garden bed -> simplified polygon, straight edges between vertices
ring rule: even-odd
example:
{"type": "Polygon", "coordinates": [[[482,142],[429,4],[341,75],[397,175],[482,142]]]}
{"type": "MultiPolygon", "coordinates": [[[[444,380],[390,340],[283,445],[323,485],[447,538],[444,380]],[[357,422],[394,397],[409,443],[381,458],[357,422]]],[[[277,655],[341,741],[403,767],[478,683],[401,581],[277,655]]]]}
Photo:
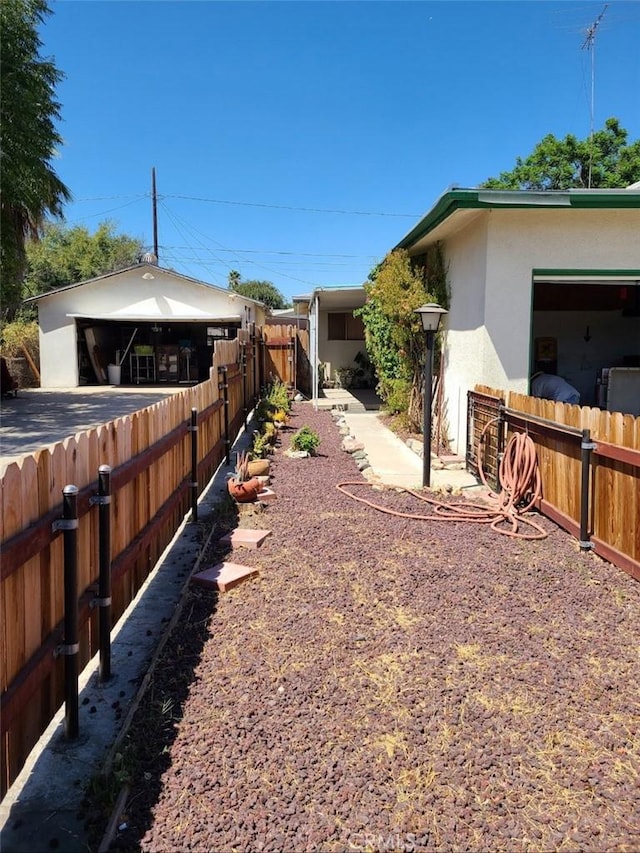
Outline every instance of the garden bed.
{"type": "MultiPolygon", "coordinates": [[[[411,520],[378,512],[337,492],[337,482],[362,479],[351,457],[339,449],[341,437],[331,415],[297,403],[272,462],[272,487],[278,498],[262,513],[242,515],[239,523],[272,531],[260,549],[236,551],[232,559],[258,569],[259,576],[222,595],[193,587],[136,717],[122,762],[123,772],[133,773],[131,791],[112,850],[174,851],[515,850],[633,851],[640,848],[637,804],[640,797],[639,662],[640,586],[627,575],[586,552],[551,522],[541,519],[549,538],[531,542],[500,536],[481,525],[411,520]],[[320,434],[319,455],[302,460],[283,456],[290,434],[306,423],[320,434]]],[[[229,505],[218,519],[207,557],[211,564],[229,555],[216,541],[239,521],[229,505]]],[[[367,496],[411,512],[413,499],[405,493],[372,491],[367,496]]]]}

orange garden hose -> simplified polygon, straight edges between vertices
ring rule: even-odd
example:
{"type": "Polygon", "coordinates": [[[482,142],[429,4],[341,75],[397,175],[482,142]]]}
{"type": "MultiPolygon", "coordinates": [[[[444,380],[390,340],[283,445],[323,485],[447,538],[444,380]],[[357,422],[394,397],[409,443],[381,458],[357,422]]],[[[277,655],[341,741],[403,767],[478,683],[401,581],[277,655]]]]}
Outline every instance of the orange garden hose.
{"type": "MultiPolygon", "coordinates": [[[[366,481],[347,481],[337,484],[338,490],[355,500],[386,514],[418,520],[463,521],[490,525],[497,533],[529,540],[545,539],[548,534],[540,525],[525,515],[541,496],[541,483],[534,443],[526,433],[515,433],[508,443],[499,467],[498,477],[503,490],[498,494],[490,490],[490,497],[495,506],[466,502],[462,504],[444,503],[428,496],[424,493],[402,487],[390,486],[394,491],[404,491],[433,507],[433,513],[426,515],[397,511],[380,505],[352,493],[352,487],[371,487],[377,484],[366,481]],[[521,529],[522,525],[528,527],[530,532],[521,529]]],[[[482,465],[481,452],[485,434],[493,419],[485,427],[480,438],[478,448],[478,463],[481,482],[488,488],[482,465]]]]}

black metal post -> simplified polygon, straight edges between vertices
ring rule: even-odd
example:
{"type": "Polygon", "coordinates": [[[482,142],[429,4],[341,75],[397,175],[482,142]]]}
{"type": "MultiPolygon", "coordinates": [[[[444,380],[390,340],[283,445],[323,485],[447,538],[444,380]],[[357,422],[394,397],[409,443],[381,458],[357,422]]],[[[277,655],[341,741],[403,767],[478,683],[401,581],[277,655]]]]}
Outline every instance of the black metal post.
{"type": "Polygon", "coordinates": [[[99,613],[99,680],[104,683],[111,678],[111,645],[110,641],[111,621],[111,535],[110,528],[111,476],[112,468],[106,464],[99,467],[98,486],[99,523],[99,582],[98,599],[94,602],[100,608],[99,613]]]}
{"type": "Polygon", "coordinates": [[[257,402],[259,396],[258,377],[257,350],[257,342],[256,323],[253,324],[252,349],[253,384],[253,399],[254,407],[257,402]]]}
{"type": "Polygon", "coordinates": [[[230,448],[229,423],[229,400],[228,385],[227,366],[225,365],[220,368],[223,379],[222,383],[223,399],[224,403],[223,408],[224,432],[225,458],[226,462],[230,463],[230,448]]]}
{"type": "Polygon", "coordinates": [[[246,430],[247,425],[248,409],[247,402],[247,374],[246,351],[246,341],[241,341],[241,364],[242,374],[243,396],[243,410],[244,426],[246,430]]]}
{"type": "Polygon", "coordinates": [[[424,376],[423,427],[423,488],[430,488],[431,458],[432,384],[433,356],[433,349],[434,335],[433,331],[425,331],[426,347],[426,352],[424,376]]]}
{"type": "Polygon", "coordinates": [[[579,545],[581,550],[590,550],[593,546],[589,539],[589,483],[591,459],[591,452],[596,446],[590,439],[590,430],[582,429],[581,454],[581,494],[580,517],[580,536],[579,545]]]}
{"type": "Polygon", "coordinates": [[[77,499],[79,490],[75,485],[66,485],[63,490],[63,513],[62,520],[54,523],[54,530],[63,530],[64,582],[64,635],[63,644],[56,649],[56,654],[65,656],[64,682],[65,686],[65,734],[68,739],[78,738],[79,728],[78,685],[78,654],[79,650],[78,633],[77,535],[78,523],[77,499]]]}
{"type": "Polygon", "coordinates": [[[191,491],[192,515],[191,522],[198,522],[198,430],[197,419],[198,413],[197,408],[193,407],[191,411],[191,422],[190,426],[191,442],[191,481],[190,485],[191,491]]]}
{"type": "Polygon", "coordinates": [[[499,412],[497,424],[496,460],[496,492],[499,493],[502,491],[502,486],[500,478],[500,468],[504,452],[505,413],[504,412],[504,406],[501,406],[499,412]]]}

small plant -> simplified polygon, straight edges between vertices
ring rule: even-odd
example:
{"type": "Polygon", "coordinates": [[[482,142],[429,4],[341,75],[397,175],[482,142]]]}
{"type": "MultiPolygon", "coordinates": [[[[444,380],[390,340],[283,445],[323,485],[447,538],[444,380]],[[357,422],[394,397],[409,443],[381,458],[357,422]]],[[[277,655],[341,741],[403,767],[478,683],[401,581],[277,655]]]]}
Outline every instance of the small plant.
{"type": "Polygon", "coordinates": [[[271,452],[272,448],[266,436],[257,431],[254,434],[252,448],[252,456],[257,459],[261,459],[266,457],[271,452]]]}
{"type": "Polygon", "coordinates": [[[304,451],[314,456],[320,443],[319,434],[307,426],[303,426],[292,438],[291,445],[294,450],[299,451],[304,451]]]}
{"type": "Polygon", "coordinates": [[[265,396],[265,400],[271,407],[275,411],[281,410],[288,414],[290,407],[290,403],[289,396],[286,384],[277,378],[270,385],[265,396]]]}
{"type": "Polygon", "coordinates": [[[250,455],[247,451],[237,452],[237,456],[235,468],[235,480],[238,482],[246,482],[250,479],[249,468],[250,455]]]}
{"type": "Polygon", "coordinates": [[[274,423],[269,421],[264,424],[262,434],[265,441],[268,445],[273,445],[276,443],[278,436],[278,431],[274,423]]]}

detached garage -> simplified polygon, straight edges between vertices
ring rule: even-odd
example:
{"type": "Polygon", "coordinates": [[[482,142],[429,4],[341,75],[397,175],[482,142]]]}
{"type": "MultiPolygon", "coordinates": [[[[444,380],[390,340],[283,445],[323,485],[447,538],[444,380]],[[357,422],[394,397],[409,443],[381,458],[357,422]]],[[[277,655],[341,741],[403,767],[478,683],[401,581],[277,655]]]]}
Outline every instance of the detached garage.
{"type": "Polygon", "coordinates": [[[265,305],[229,290],[182,275],[151,262],[144,262],[128,268],[33,297],[26,302],[37,303],[39,320],[41,387],[58,388],[97,384],[195,383],[209,378],[213,346],[216,340],[235,338],[239,329],[245,329],[254,323],[262,325],[265,318],[265,305]]]}

